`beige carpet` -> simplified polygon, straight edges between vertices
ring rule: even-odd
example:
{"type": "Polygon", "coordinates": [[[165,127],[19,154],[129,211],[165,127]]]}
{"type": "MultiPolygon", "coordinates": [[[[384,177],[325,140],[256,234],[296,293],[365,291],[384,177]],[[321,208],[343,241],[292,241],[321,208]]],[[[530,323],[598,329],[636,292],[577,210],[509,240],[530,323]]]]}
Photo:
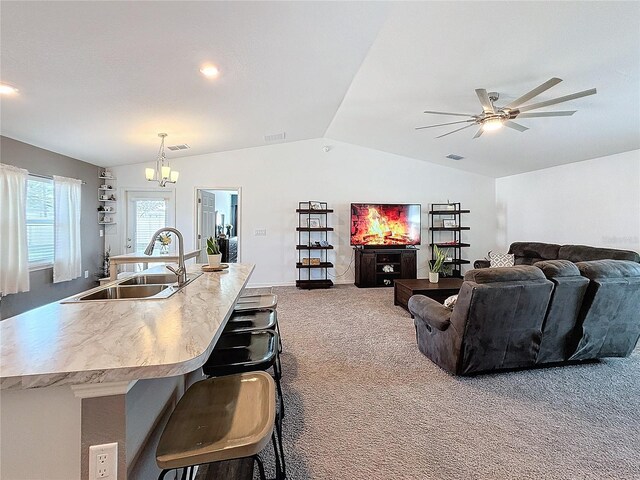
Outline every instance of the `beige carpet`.
{"type": "Polygon", "coordinates": [[[286,352],[282,355],[287,412],[284,428],[289,479],[640,479],[640,349],[629,359],[613,359],[597,364],[463,378],[450,377],[417,351],[412,320],[406,311],[393,305],[393,289],[359,289],[353,286],[338,286],[329,290],[304,291],[293,288],[273,288],[279,298],[278,313],[286,352]]]}

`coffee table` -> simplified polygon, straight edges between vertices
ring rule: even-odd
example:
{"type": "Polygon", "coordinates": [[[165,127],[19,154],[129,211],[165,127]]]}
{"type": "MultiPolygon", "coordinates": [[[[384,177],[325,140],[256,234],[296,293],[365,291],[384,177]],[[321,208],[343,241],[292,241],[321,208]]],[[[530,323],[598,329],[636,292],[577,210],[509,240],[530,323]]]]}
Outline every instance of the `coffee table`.
{"type": "Polygon", "coordinates": [[[463,282],[462,278],[441,278],[438,283],[432,283],[427,279],[399,279],[394,282],[394,305],[399,305],[408,311],[408,300],[412,295],[421,294],[431,298],[441,303],[450,296],[458,293],[463,282]]]}

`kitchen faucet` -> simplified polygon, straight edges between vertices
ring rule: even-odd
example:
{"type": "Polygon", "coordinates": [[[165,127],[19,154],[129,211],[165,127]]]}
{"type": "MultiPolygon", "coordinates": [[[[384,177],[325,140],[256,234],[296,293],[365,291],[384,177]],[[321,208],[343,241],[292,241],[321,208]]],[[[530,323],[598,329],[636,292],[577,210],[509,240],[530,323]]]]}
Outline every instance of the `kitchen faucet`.
{"type": "Polygon", "coordinates": [[[170,232],[175,233],[179,243],[179,253],[178,268],[176,269],[168,264],[166,268],[178,276],[178,284],[182,285],[187,282],[187,274],[184,259],[184,242],[182,234],[176,229],[172,227],[163,227],[155,232],[152,237],[150,242],[144,252],[146,255],[150,255],[154,252],[155,243],[159,235],[164,232],[170,232]]]}

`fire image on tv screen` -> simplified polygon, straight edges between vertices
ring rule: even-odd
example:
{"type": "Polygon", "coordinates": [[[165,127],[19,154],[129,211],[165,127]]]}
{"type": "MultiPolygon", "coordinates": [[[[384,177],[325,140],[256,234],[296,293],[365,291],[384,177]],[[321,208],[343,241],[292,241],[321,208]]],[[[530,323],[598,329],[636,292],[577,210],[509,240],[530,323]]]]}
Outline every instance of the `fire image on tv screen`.
{"type": "Polygon", "coordinates": [[[394,246],[419,245],[421,240],[421,205],[417,204],[351,204],[351,245],[358,246],[394,246]]]}

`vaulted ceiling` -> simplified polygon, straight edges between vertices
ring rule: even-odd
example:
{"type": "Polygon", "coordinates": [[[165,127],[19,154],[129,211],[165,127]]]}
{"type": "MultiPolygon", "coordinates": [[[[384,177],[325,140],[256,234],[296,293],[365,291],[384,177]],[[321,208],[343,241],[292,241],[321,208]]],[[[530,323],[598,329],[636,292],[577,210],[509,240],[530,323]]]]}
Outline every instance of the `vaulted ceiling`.
{"type": "Polygon", "coordinates": [[[640,2],[78,2],[2,2],[0,12],[0,80],[20,88],[19,96],[1,98],[1,134],[102,166],[142,162],[152,159],[159,144],[157,132],[168,132],[167,144],[190,144],[190,150],[170,153],[169,158],[265,145],[265,136],[286,132],[286,141],[326,137],[492,176],[502,176],[640,148],[640,2]],[[436,140],[448,127],[415,131],[414,127],[460,119],[423,114],[424,110],[481,113],[474,88],[500,92],[499,104],[514,99],[553,76],[565,80],[535,99],[541,101],[594,87],[599,93],[543,110],[579,110],[571,117],[525,119],[518,121],[531,129],[521,132],[505,129],[473,139],[474,127],[436,140]],[[214,62],[222,73],[216,81],[204,78],[199,72],[202,63],[214,62]],[[466,157],[458,162],[444,158],[451,153],[466,157]]]}

